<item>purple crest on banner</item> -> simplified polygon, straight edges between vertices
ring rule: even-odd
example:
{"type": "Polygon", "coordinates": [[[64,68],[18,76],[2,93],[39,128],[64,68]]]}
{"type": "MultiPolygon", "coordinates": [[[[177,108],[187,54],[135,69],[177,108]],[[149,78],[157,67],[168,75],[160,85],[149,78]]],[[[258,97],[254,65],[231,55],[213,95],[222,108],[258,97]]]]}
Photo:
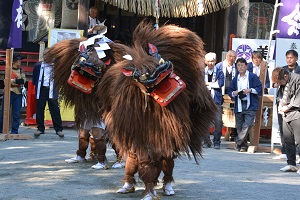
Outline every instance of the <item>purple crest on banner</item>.
{"type": "Polygon", "coordinates": [[[12,21],[10,29],[10,34],[8,42],[8,48],[21,48],[22,46],[22,24],[23,4],[23,0],[14,0],[12,8],[12,21]]]}
{"type": "Polygon", "coordinates": [[[283,3],[283,6],[279,7],[280,11],[279,12],[278,22],[277,29],[281,32],[276,35],[277,38],[283,38],[300,39],[300,0],[292,0],[294,1],[288,0],[281,0],[281,3],[283,3]]]}
{"type": "Polygon", "coordinates": [[[250,46],[246,44],[243,44],[237,47],[239,48],[236,49],[236,53],[238,58],[243,58],[247,60],[249,60],[251,58],[252,50],[250,46]]]}

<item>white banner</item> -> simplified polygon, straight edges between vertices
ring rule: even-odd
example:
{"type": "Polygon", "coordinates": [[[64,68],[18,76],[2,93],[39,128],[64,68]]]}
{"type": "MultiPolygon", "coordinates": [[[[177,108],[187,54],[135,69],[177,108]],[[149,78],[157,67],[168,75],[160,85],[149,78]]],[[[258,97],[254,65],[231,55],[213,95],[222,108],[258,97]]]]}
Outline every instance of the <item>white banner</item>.
{"type": "Polygon", "coordinates": [[[281,67],[287,65],[286,62],[286,55],[285,55],[288,50],[294,50],[298,52],[299,55],[300,53],[299,49],[300,47],[300,39],[293,39],[281,38],[277,38],[276,41],[276,66],[280,66],[281,67]]]}
{"type": "MultiPolygon", "coordinates": [[[[257,39],[253,39],[237,38],[233,38],[232,43],[232,50],[235,50],[237,54],[237,58],[241,58],[242,57],[246,59],[248,61],[246,62],[251,62],[251,55],[253,51],[261,51],[265,59],[266,59],[267,54],[269,49],[268,44],[269,46],[269,40],[257,39]]],[[[272,40],[271,44],[270,53],[270,58],[273,58],[274,53],[275,41],[276,40],[272,40]]]]}

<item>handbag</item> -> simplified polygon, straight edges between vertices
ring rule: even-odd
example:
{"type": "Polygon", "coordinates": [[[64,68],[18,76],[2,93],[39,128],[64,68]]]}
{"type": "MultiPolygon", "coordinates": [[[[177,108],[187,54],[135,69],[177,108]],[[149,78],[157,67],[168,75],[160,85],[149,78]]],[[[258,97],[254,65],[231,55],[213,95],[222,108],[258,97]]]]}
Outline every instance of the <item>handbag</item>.
{"type": "Polygon", "coordinates": [[[178,77],[175,73],[171,73],[169,76],[162,80],[150,94],[151,98],[152,96],[154,100],[162,106],[166,106],[177,96],[186,88],[186,84],[181,80],[179,76],[178,77]]]}
{"type": "Polygon", "coordinates": [[[87,94],[90,94],[92,91],[93,87],[94,87],[96,82],[98,79],[98,78],[93,71],[89,68],[76,68],[76,67],[71,70],[71,73],[68,79],[68,84],[83,92],[87,94]]]}

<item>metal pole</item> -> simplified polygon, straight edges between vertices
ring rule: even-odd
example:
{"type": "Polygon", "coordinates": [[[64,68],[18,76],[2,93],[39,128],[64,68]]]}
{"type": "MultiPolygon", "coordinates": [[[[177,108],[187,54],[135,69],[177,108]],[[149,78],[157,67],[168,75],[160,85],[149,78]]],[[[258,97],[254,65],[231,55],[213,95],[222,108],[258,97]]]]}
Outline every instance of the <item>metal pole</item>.
{"type": "Polygon", "coordinates": [[[278,5],[278,0],[275,1],[274,10],[272,22],[270,34],[269,39],[269,43],[268,48],[269,46],[268,50],[266,60],[267,58],[267,62],[268,64],[270,60],[273,60],[269,58],[270,51],[271,47],[272,38],[273,34],[278,33],[278,30],[275,30],[274,32],[274,26],[276,17],[277,9],[278,6],[282,6],[283,4],[284,3],[279,3],[278,5]]]}

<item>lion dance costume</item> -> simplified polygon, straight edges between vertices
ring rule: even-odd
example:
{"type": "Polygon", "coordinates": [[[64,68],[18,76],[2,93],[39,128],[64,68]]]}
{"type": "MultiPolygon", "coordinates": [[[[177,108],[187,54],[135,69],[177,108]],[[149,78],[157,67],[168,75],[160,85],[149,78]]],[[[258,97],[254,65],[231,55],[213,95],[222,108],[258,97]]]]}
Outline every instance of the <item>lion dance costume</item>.
{"type": "MultiPolygon", "coordinates": [[[[72,101],[81,101],[82,107],[78,106],[79,112],[86,113],[90,119],[99,119],[100,115],[106,124],[107,137],[116,148],[120,154],[126,157],[125,175],[123,179],[125,184],[118,192],[123,193],[134,192],[134,174],[138,172],[139,176],[145,185],[144,199],[160,199],[154,188],[161,171],[164,173],[163,182],[165,195],[174,195],[171,183],[173,179],[174,158],[184,155],[190,157],[190,151],[198,164],[198,158],[202,152],[202,143],[209,133],[209,128],[213,125],[217,110],[213,100],[205,86],[202,71],[204,67],[204,58],[203,42],[196,34],[186,29],[171,25],[165,25],[155,30],[151,24],[143,21],[137,27],[133,34],[133,45],[129,46],[112,42],[108,43],[110,50],[110,54],[106,54],[106,59],[111,59],[112,63],[108,66],[104,64],[103,59],[99,59],[96,53],[89,53],[87,59],[80,59],[80,43],[86,39],[74,39],[63,41],[53,46],[50,50],[55,64],[54,73],[55,80],[61,88],[63,96],[73,96],[72,101]],[[85,102],[86,94],[67,85],[67,75],[63,75],[69,71],[74,62],[82,60],[100,67],[101,75],[96,86],[89,95],[93,95],[93,101],[85,102]]],[[[91,48],[90,52],[97,51],[97,47],[91,48]]],[[[99,46],[95,42],[94,46],[99,46]]]]}

